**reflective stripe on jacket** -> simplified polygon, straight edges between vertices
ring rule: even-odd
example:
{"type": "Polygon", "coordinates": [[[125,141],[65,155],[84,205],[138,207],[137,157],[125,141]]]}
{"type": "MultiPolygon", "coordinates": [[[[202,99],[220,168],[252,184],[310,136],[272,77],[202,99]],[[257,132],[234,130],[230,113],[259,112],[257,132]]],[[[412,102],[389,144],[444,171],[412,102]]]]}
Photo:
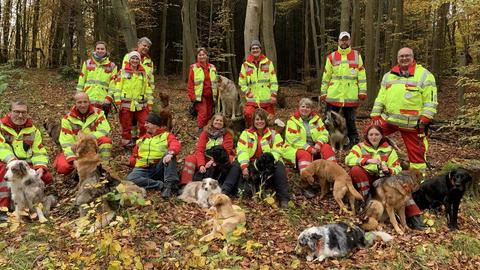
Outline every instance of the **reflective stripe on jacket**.
{"type": "Polygon", "coordinates": [[[379,175],[379,172],[377,164],[366,164],[367,160],[376,158],[382,161],[390,170],[394,174],[399,173],[402,169],[396,152],[386,141],[376,149],[367,142],[362,142],[352,147],[350,153],[346,156],[345,160],[345,164],[350,167],[356,166],[360,166],[366,170],[370,174],[375,175],[379,175]]]}
{"type": "Polygon", "coordinates": [[[145,108],[149,105],[153,105],[153,91],[150,85],[148,77],[143,66],[139,65],[136,72],[131,69],[128,63],[125,68],[120,71],[117,77],[114,98],[116,104],[122,108],[127,108],[131,111],[139,111],[145,108]]]}
{"type": "Polygon", "coordinates": [[[27,122],[21,130],[17,132],[13,127],[8,115],[1,119],[0,126],[0,161],[6,163],[14,159],[22,159],[33,165],[35,169],[38,168],[47,168],[48,160],[47,150],[42,143],[42,136],[40,130],[33,125],[31,119],[27,120],[27,122]]]}
{"type": "Polygon", "coordinates": [[[246,61],[242,64],[239,79],[239,83],[242,92],[246,93],[246,105],[259,106],[263,106],[271,104],[271,98],[277,96],[278,88],[278,83],[274,66],[272,62],[268,58],[263,55],[260,56],[261,60],[258,64],[258,68],[253,62],[253,56],[249,55],[246,61]]]}
{"type": "Polygon", "coordinates": [[[326,97],[326,102],[335,106],[342,106],[355,107],[359,106],[359,99],[365,99],[367,94],[366,75],[362,58],[359,52],[350,48],[344,49],[338,48],[338,50],[328,55],[322,79],[321,91],[321,95],[326,97]]]}
{"type": "Polygon", "coordinates": [[[391,71],[386,73],[383,77],[378,95],[376,99],[371,113],[371,117],[380,116],[390,123],[402,128],[411,129],[415,128],[417,122],[421,116],[425,117],[432,120],[437,111],[437,89],[434,76],[429,71],[419,64],[414,63],[409,69],[409,76],[400,76],[400,71],[399,66],[395,66],[391,71]]]}
{"type": "Polygon", "coordinates": [[[86,92],[89,97],[91,103],[100,104],[104,102],[107,97],[111,102],[115,86],[115,77],[117,73],[117,66],[107,58],[100,62],[98,62],[92,58],[84,62],[82,66],[82,70],[80,74],[76,88],[77,92],[86,92]]]}
{"type": "MultiPolygon", "coordinates": [[[[237,159],[240,164],[243,168],[247,166],[249,162],[254,156],[257,149],[258,141],[258,135],[255,129],[250,128],[245,130],[241,133],[240,137],[237,143],[237,159]]],[[[283,140],[280,134],[276,134],[274,130],[273,131],[268,128],[266,128],[260,142],[262,149],[262,153],[271,152],[276,160],[282,160],[283,140]]]]}
{"type": "Polygon", "coordinates": [[[153,164],[157,163],[166,155],[168,151],[172,152],[174,154],[179,154],[181,147],[180,143],[173,134],[169,132],[164,129],[160,129],[156,134],[152,135],[146,135],[138,139],[132,156],[134,160],[135,167],[147,167],[153,164]]]}
{"type": "MultiPolygon", "coordinates": [[[[151,88],[152,88],[152,92],[155,88],[154,73],[154,66],[153,61],[149,55],[143,55],[140,63],[145,70],[145,72],[147,75],[149,79],[149,83],[151,88]]],[[[128,52],[124,57],[122,63],[122,69],[124,69],[129,62],[128,57],[128,52]]]]}
{"type": "MultiPolygon", "coordinates": [[[[204,71],[202,67],[196,64],[192,64],[191,67],[194,77],[194,88],[195,100],[197,101],[201,101],[202,97],[205,77],[204,71]]],[[[216,100],[217,96],[217,71],[214,65],[208,63],[209,67],[209,76],[211,84],[213,99],[216,100]]]]}
{"type": "Polygon", "coordinates": [[[77,142],[77,134],[81,131],[86,134],[92,134],[97,139],[109,135],[111,129],[107,119],[105,117],[103,110],[93,107],[91,104],[86,114],[82,117],[74,106],[63,118],[61,122],[61,130],[59,140],[64,154],[67,160],[68,161],[76,157],[71,148],[77,142]]]}

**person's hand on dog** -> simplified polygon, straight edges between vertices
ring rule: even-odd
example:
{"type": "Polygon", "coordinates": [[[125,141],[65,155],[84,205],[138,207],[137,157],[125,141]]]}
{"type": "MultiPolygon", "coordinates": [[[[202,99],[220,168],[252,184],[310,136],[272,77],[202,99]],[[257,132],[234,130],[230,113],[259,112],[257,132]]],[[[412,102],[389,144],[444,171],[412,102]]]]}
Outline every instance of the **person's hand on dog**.
{"type": "Polygon", "coordinates": [[[173,156],[172,154],[168,154],[164,156],[163,161],[163,162],[165,165],[169,163],[171,160],[173,156]]]}
{"type": "Polygon", "coordinates": [[[212,160],[214,159],[210,160],[205,164],[205,168],[207,169],[211,167],[211,166],[215,166],[214,160],[212,160]]]}
{"type": "Polygon", "coordinates": [[[38,168],[37,170],[36,168],[36,173],[39,178],[41,178],[43,175],[45,171],[43,168],[38,168]]]}
{"type": "Polygon", "coordinates": [[[248,168],[244,168],[242,171],[243,178],[244,177],[248,177],[249,173],[248,168]]]}
{"type": "Polygon", "coordinates": [[[205,173],[206,171],[206,167],[204,166],[200,166],[199,171],[201,173],[205,173]]]}

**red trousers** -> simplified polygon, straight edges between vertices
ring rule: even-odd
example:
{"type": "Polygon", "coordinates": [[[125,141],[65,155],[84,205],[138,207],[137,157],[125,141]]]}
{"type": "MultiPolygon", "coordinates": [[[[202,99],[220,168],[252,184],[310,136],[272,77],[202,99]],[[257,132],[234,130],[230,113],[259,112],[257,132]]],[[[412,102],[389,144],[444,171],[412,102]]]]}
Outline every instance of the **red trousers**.
{"type": "Polygon", "coordinates": [[[296,151],[296,156],[297,166],[300,173],[303,169],[304,169],[310,165],[313,160],[320,159],[330,160],[336,163],[337,162],[335,156],[335,154],[332,148],[329,144],[321,144],[321,146],[320,151],[313,155],[307,151],[303,149],[300,149],[296,151]]]}
{"type": "MultiPolygon", "coordinates": [[[[246,105],[244,108],[244,116],[246,124],[247,127],[251,127],[253,122],[252,121],[253,113],[254,113],[256,109],[260,108],[260,107],[256,106],[250,105],[246,105]]],[[[273,116],[275,113],[275,111],[274,104],[267,104],[269,105],[261,106],[261,107],[262,108],[267,111],[268,114],[273,116]]]]}
{"type": "MultiPolygon", "coordinates": [[[[57,155],[54,161],[53,166],[58,174],[68,175],[72,173],[74,169],[73,160],[69,162],[67,161],[65,156],[63,152],[57,155]]],[[[111,148],[112,140],[111,138],[107,137],[102,137],[98,139],[97,138],[97,143],[99,146],[100,151],[105,148],[111,148]]],[[[103,159],[102,153],[101,152],[100,155],[103,159]]],[[[108,157],[110,157],[109,154],[108,157]]]]}
{"type": "MultiPolygon", "coordinates": [[[[360,193],[365,197],[367,197],[370,191],[370,187],[372,183],[380,177],[376,175],[370,175],[366,170],[359,166],[355,166],[351,168],[350,173],[353,182],[356,186],[360,193]]],[[[421,211],[415,203],[413,199],[410,199],[407,204],[405,211],[407,217],[409,217],[421,214],[421,211]]]]}
{"type": "MultiPolygon", "coordinates": [[[[2,162],[0,162],[0,207],[9,207],[10,205],[11,200],[10,189],[6,180],[5,182],[4,176],[7,170],[6,168],[6,164],[2,162]]],[[[52,183],[53,179],[53,178],[50,172],[46,169],[44,169],[44,172],[41,178],[44,183],[48,184],[52,183]]],[[[30,164],[31,168],[32,167],[34,166],[30,164]]]]}
{"type": "Polygon", "coordinates": [[[132,124],[134,119],[136,120],[137,126],[139,129],[139,137],[140,137],[146,134],[145,121],[148,115],[149,111],[147,108],[145,108],[139,111],[130,111],[129,108],[121,108],[119,115],[119,119],[122,130],[122,140],[132,140],[132,133],[131,135],[132,128],[132,124]]]}
{"type": "Polygon", "coordinates": [[[405,144],[411,168],[416,169],[423,171],[427,168],[426,163],[426,154],[428,142],[427,143],[425,137],[421,138],[416,130],[403,129],[391,124],[386,121],[382,121],[381,126],[383,130],[385,137],[397,131],[399,131],[405,144]]]}
{"type": "Polygon", "coordinates": [[[213,113],[213,98],[211,97],[203,97],[202,95],[202,98],[200,102],[195,103],[195,109],[197,112],[197,122],[198,128],[202,128],[207,124],[211,117],[213,113]]]}
{"type": "Polygon", "coordinates": [[[192,154],[185,157],[184,168],[183,166],[180,183],[182,185],[190,183],[193,179],[194,174],[196,170],[197,164],[197,160],[195,154],[192,154]]]}

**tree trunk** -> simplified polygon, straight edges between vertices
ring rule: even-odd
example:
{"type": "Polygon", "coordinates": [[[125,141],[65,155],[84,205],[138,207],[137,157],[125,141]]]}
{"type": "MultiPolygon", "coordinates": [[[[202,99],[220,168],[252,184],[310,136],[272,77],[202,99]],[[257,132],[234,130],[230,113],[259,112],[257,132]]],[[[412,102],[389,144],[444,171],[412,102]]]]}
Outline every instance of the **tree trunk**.
{"type": "Polygon", "coordinates": [[[433,55],[431,64],[432,68],[432,72],[437,79],[438,80],[444,68],[445,43],[445,37],[446,31],[445,31],[447,24],[447,20],[446,16],[449,9],[450,3],[444,3],[438,8],[437,13],[437,20],[434,38],[433,47],[433,55]]]}
{"type": "Polygon", "coordinates": [[[309,28],[308,17],[309,11],[308,13],[309,7],[309,2],[307,1],[305,2],[304,3],[305,7],[304,8],[304,35],[305,39],[304,44],[304,65],[303,71],[304,69],[303,76],[303,81],[308,82],[310,79],[310,68],[309,47],[309,28]]]}
{"type": "Polygon", "coordinates": [[[63,34],[64,30],[64,21],[67,20],[66,16],[62,16],[63,14],[63,5],[64,0],[60,0],[58,4],[54,5],[57,7],[53,10],[54,14],[50,31],[50,36],[49,40],[50,40],[48,56],[47,62],[47,66],[54,68],[59,67],[62,61],[61,59],[62,47],[63,34]]]}
{"type": "MultiPolygon", "coordinates": [[[[383,71],[382,64],[380,63],[382,63],[386,64],[382,61],[381,53],[380,55],[381,39],[381,31],[383,23],[383,12],[384,8],[383,1],[381,0],[375,0],[377,7],[377,15],[375,27],[375,38],[374,53],[374,57],[376,61],[374,65],[375,65],[375,73],[374,73],[377,77],[378,78],[378,76],[382,76],[381,72],[383,71]]],[[[374,81],[378,84],[378,80],[374,81]]]]}
{"type": "Polygon", "coordinates": [[[2,36],[3,45],[2,49],[0,53],[0,63],[6,63],[8,60],[8,49],[10,42],[9,38],[10,30],[10,20],[11,16],[10,12],[12,5],[12,1],[10,0],[6,0],[3,7],[2,25],[3,31],[3,38],[2,36]]]}
{"type": "Polygon", "coordinates": [[[245,58],[249,53],[249,48],[251,41],[255,39],[259,39],[260,29],[260,20],[262,12],[262,0],[248,0],[247,4],[245,20],[244,35],[244,44],[245,58]]]}
{"type": "Polygon", "coordinates": [[[375,57],[374,22],[374,16],[375,12],[376,0],[366,0],[365,19],[365,25],[364,23],[365,31],[365,67],[367,78],[367,95],[368,99],[367,102],[370,107],[373,103],[377,95],[377,81],[375,67],[376,60],[375,57]]]}
{"type": "Polygon", "coordinates": [[[83,20],[84,15],[83,11],[84,9],[83,0],[75,0],[75,6],[74,10],[75,14],[75,21],[77,33],[77,38],[79,54],[79,62],[80,64],[87,59],[86,50],[85,34],[84,19],[83,20]]]}
{"type": "Polygon", "coordinates": [[[317,40],[318,40],[317,31],[316,27],[314,10],[315,6],[313,0],[310,0],[309,6],[310,12],[310,20],[312,31],[312,36],[314,49],[315,61],[316,81],[320,80],[321,78],[320,64],[319,55],[319,48],[317,40]]]}
{"type": "Polygon", "coordinates": [[[263,0],[262,13],[262,23],[261,21],[263,41],[264,52],[273,63],[276,68],[277,66],[277,56],[275,43],[274,30],[274,8],[272,0],[263,0]]]}
{"type": "Polygon", "coordinates": [[[16,62],[20,60],[21,58],[21,47],[22,49],[21,42],[21,25],[22,27],[21,15],[22,7],[21,9],[22,1],[18,0],[17,2],[16,9],[15,32],[15,54],[14,52],[15,57],[14,61],[16,62]]]}
{"type": "Polygon", "coordinates": [[[31,67],[33,67],[33,68],[37,67],[37,47],[36,43],[38,30],[38,25],[40,6],[40,0],[35,0],[34,5],[33,25],[32,28],[32,35],[31,56],[31,60],[30,58],[31,63],[31,67]]]}
{"type": "Polygon", "coordinates": [[[63,43],[64,45],[63,54],[65,61],[65,66],[69,66],[73,64],[72,38],[73,34],[73,13],[72,6],[73,8],[73,3],[68,0],[64,1],[63,11],[66,18],[64,22],[63,29],[64,29],[63,34],[63,43]]]}
{"type": "Polygon", "coordinates": [[[160,55],[159,72],[160,76],[165,76],[165,68],[166,62],[165,64],[166,43],[166,34],[167,22],[168,4],[168,0],[164,0],[162,11],[162,22],[161,26],[160,45],[159,43],[160,49],[160,55]]]}
{"type": "Polygon", "coordinates": [[[238,79],[238,72],[237,68],[235,51],[234,28],[233,12],[234,6],[234,2],[230,0],[222,0],[222,9],[228,12],[228,25],[226,28],[226,37],[225,41],[226,47],[226,52],[229,56],[227,58],[227,62],[228,70],[230,74],[230,77],[235,83],[238,79]]]}
{"type": "Polygon", "coordinates": [[[396,63],[397,61],[397,53],[400,48],[400,40],[402,39],[403,31],[403,0],[393,0],[393,11],[392,11],[394,18],[393,25],[394,23],[394,32],[392,35],[391,59],[391,61],[392,65],[396,63]]]}
{"type": "Polygon", "coordinates": [[[185,81],[187,80],[189,69],[190,64],[194,63],[195,59],[195,47],[197,44],[198,39],[196,25],[196,12],[197,0],[183,0],[183,3],[181,12],[182,16],[183,32],[183,65],[182,80],[185,81]]]}
{"type": "Polygon", "coordinates": [[[22,26],[22,36],[21,41],[22,39],[21,56],[22,66],[26,65],[26,61],[28,57],[28,41],[29,43],[28,34],[30,29],[27,19],[28,21],[27,6],[27,0],[23,0],[22,9],[23,7],[22,13],[22,17],[23,21],[22,26]]]}
{"type": "Polygon", "coordinates": [[[118,19],[120,23],[120,32],[123,33],[127,49],[128,51],[133,50],[136,46],[137,41],[137,37],[135,19],[133,12],[129,9],[128,4],[128,0],[112,0],[113,12],[118,19]]]}
{"type": "Polygon", "coordinates": [[[350,0],[341,0],[341,16],[340,27],[340,31],[350,31],[349,22],[350,16],[350,0]]]}
{"type": "Polygon", "coordinates": [[[106,28],[105,11],[105,7],[104,0],[95,0],[95,8],[94,13],[95,11],[94,24],[94,36],[96,41],[106,41],[106,28]]]}
{"type": "Polygon", "coordinates": [[[358,49],[361,45],[361,31],[360,6],[360,0],[353,0],[352,4],[353,6],[352,27],[351,34],[352,38],[351,43],[353,48],[358,49]]]}
{"type": "Polygon", "coordinates": [[[318,11],[317,12],[317,16],[321,17],[320,18],[320,39],[321,43],[320,48],[320,52],[323,52],[320,61],[321,67],[321,71],[322,73],[325,65],[326,59],[327,54],[325,53],[326,51],[327,43],[326,39],[326,35],[325,8],[325,0],[320,0],[318,9],[319,11],[320,9],[320,15],[318,15],[318,11]]]}

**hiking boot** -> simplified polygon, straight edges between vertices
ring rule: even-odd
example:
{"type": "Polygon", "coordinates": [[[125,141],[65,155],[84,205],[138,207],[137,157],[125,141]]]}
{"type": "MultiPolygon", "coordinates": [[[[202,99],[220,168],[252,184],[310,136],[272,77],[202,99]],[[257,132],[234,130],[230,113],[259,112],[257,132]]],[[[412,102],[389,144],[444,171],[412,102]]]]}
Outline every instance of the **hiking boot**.
{"type": "Polygon", "coordinates": [[[426,227],[423,222],[422,216],[420,215],[417,215],[407,218],[407,224],[411,229],[418,230],[425,230],[426,228],[426,227]]]}
{"type": "Polygon", "coordinates": [[[167,199],[171,197],[172,195],[172,189],[170,185],[165,185],[163,190],[162,195],[161,193],[162,198],[167,199]]]}
{"type": "Polygon", "coordinates": [[[288,209],[289,207],[289,201],[287,200],[280,200],[279,205],[280,208],[284,209],[288,209]]]}
{"type": "Polygon", "coordinates": [[[303,190],[303,194],[307,199],[311,199],[316,196],[315,191],[311,188],[307,188],[303,190]]]}

